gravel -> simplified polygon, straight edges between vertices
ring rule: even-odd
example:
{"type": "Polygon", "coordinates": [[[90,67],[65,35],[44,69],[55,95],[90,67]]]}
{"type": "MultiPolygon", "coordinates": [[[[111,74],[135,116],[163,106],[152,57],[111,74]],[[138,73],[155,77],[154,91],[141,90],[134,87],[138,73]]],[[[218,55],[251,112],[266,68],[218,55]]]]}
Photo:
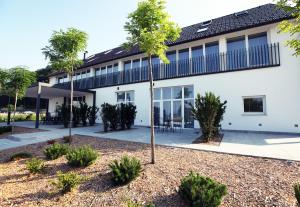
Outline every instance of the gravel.
{"type": "Polygon", "coordinates": [[[25,167],[25,159],[13,162],[6,162],[14,152],[27,151],[33,153],[36,157],[44,158],[42,150],[48,143],[40,143],[2,151],[0,153],[0,206],[117,206],[126,206],[128,199],[145,204],[152,201],[156,206],[186,206],[178,195],[178,187],[182,178],[192,171],[208,176],[226,185],[228,189],[228,194],[224,199],[221,206],[281,206],[296,206],[296,201],[294,197],[292,185],[300,181],[300,162],[278,160],[234,155],[160,146],[156,146],[156,164],[150,164],[150,148],[148,144],[113,140],[82,136],[76,136],[71,145],[76,146],[87,144],[95,148],[100,153],[100,158],[92,165],[86,168],[72,168],[67,166],[65,157],[52,161],[46,161],[46,173],[39,175],[29,175],[25,167]],[[128,185],[120,186],[114,186],[111,180],[111,176],[108,165],[113,159],[119,159],[124,155],[134,156],[142,161],[143,171],[139,177],[128,185]],[[55,180],[57,171],[74,171],[89,178],[76,189],[68,194],[62,195],[51,185],[51,181],[55,180]]]}

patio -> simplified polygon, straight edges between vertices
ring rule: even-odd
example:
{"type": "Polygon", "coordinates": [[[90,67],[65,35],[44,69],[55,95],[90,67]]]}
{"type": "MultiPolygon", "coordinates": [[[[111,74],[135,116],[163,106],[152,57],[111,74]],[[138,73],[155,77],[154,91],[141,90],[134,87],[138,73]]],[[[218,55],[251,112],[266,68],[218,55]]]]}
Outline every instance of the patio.
{"type": "MultiPolygon", "coordinates": [[[[222,143],[218,146],[214,146],[205,144],[191,144],[199,135],[198,130],[190,129],[186,129],[176,133],[170,132],[165,133],[159,132],[156,133],[156,144],[169,146],[211,151],[254,156],[293,160],[300,161],[300,156],[299,152],[300,146],[300,135],[273,133],[238,132],[229,131],[225,131],[222,143]]],[[[64,129],[62,125],[40,125],[40,129],[44,129],[48,131],[14,135],[14,139],[0,139],[0,150],[16,147],[39,142],[43,142],[52,139],[60,138],[64,136],[68,135],[68,129],[64,129]]],[[[89,136],[113,139],[146,143],[150,142],[149,134],[150,134],[149,128],[145,127],[135,127],[130,130],[111,132],[106,133],[100,132],[102,126],[97,125],[92,127],[82,127],[73,129],[73,134],[77,134],[89,136]]],[[[25,127],[34,128],[34,122],[17,122],[16,125],[25,127]]],[[[0,123],[1,126],[5,123],[0,123]]]]}

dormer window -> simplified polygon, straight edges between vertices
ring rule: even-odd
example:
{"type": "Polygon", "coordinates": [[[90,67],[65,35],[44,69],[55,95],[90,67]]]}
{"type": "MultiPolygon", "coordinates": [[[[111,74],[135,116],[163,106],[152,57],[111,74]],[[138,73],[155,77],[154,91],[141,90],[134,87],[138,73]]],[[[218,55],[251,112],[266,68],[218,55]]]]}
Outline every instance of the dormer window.
{"type": "Polygon", "coordinates": [[[248,15],[248,11],[246,10],[244,11],[234,13],[235,16],[238,17],[244,16],[248,15]]]}
{"type": "Polygon", "coordinates": [[[209,21],[202,22],[201,25],[202,27],[206,27],[210,25],[212,22],[212,20],[207,20],[209,21]]]}

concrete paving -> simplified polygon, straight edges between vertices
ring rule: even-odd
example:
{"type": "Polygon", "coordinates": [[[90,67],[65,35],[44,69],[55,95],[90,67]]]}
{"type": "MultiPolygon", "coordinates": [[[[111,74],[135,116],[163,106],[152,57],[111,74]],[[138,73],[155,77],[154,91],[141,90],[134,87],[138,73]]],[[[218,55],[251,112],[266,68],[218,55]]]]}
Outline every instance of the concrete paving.
{"type": "MultiPolygon", "coordinates": [[[[239,132],[225,131],[222,143],[218,146],[215,146],[203,144],[191,144],[199,135],[198,130],[192,129],[187,129],[177,133],[169,132],[165,133],[159,132],[156,133],[156,143],[162,145],[195,149],[236,154],[283,159],[294,160],[300,161],[300,136],[298,135],[271,133],[239,132]]],[[[40,125],[40,128],[49,131],[19,134],[14,135],[14,138],[0,139],[0,150],[6,149],[49,140],[59,138],[68,134],[68,129],[64,129],[61,125],[40,125]]],[[[100,132],[103,126],[99,125],[90,127],[73,128],[73,134],[78,134],[90,136],[138,142],[146,143],[150,143],[150,132],[149,128],[143,127],[135,127],[130,130],[104,133],[100,132]]],[[[34,127],[34,122],[18,122],[17,125],[27,127],[34,127]]]]}

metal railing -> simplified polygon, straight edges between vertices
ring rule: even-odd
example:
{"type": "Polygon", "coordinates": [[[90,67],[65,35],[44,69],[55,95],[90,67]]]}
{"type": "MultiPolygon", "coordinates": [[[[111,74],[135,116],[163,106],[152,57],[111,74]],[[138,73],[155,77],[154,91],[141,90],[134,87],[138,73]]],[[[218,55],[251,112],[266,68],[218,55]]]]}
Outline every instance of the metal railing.
{"type": "MultiPolygon", "coordinates": [[[[152,65],[153,69],[153,79],[158,80],[199,75],[216,73],[233,71],[276,66],[280,65],[280,59],[279,42],[267,45],[261,45],[248,48],[249,49],[227,51],[226,53],[210,54],[205,56],[201,56],[183,60],[173,61],[168,64],[156,64],[152,65]]],[[[148,75],[148,66],[130,69],[82,79],[74,81],[74,89],[81,89],[81,90],[94,88],[98,88],[118,85],[142,82],[149,80],[148,75]]],[[[61,83],[58,85],[64,84],[66,88],[70,86],[69,82],[65,83],[61,83]]]]}

